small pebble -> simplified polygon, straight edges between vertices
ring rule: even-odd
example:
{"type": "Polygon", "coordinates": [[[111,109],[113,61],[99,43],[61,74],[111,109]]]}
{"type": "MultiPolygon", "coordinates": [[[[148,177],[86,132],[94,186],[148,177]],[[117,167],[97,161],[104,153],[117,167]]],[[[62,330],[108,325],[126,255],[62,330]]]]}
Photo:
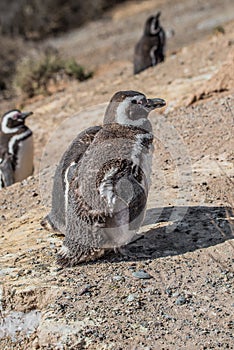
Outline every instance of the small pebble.
{"type": "Polygon", "coordinates": [[[78,295],[81,296],[86,293],[90,291],[91,287],[92,286],[88,284],[78,292],[78,295]]]}
{"type": "Polygon", "coordinates": [[[148,273],[143,270],[138,270],[140,271],[136,271],[131,274],[136,278],[141,279],[148,279],[152,278],[152,276],[148,274],[148,273]]]}
{"type": "Polygon", "coordinates": [[[183,296],[179,296],[176,301],[176,303],[175,301],[176,305],[182,305],[186,303],[186,298],[183,296]]]}
{"type": "Polygon", "coordinates": [[[118,281],[122,280],[123,278],[123,277],[119,275],[115,275],[114,277],[113,275],[113,280],[118,281]]]}
{"type": "Polygon", "coordinates": [[[165,292],[168,296],[171,296],[172,295],[172,291],[171,288],[167,288],[166,287],[165,292]]]}
{"type": "Polygon", "coordinates": [[[131,302],[135,300],[136,295],[134,294],[129,294],[126,300],[126,302],[131,302]]]}

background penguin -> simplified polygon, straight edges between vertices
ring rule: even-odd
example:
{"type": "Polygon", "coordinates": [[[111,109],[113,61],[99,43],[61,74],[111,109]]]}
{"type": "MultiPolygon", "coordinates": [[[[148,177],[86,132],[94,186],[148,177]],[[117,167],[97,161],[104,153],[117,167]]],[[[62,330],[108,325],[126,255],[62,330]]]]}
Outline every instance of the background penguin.
{"type": "Polygon", "coordinates": [[[52,196],[52,210],[45,219],[54,230],[58,230],[65,234],[63,246],[58,256],[58,262],[64,266],[73,266],[80,262],[95,260],[109,250],[123,246],[130,242],[143,221],[149,188],[153,137],[151,124],[147,117],[150,111],[165,105],[165,101],[161,99],[147,99],[144,94],[134,91],[120,91],[113,96],[107,108],[104,119],[103,127],[94,127],[86,130],[77,136],[63,156],[55,174],[52,196]]]}
{"type": "Polygon", "coordinates": [[[22,112],[16,109],[4,114],[1,119],[0,130],[0,188],[8,186],[16,182],[21,181],[29,176],[33,173],[33,139],[32,132],[25,124],[25,119],[33,113],[31,112],[22,112]]]}
{"type": "Polygon", "coordinates": [[[159,22],[160,12],[159,12],[154,16],[150,16],[147,20],[145,24],[144,33],[142,37],[135,47],[134,58],[134,74],[137,74],[146,69],[159,63],[164,61],[165,57],[164,50],[165,50],[166,38],[165,33],[159,22]]]}

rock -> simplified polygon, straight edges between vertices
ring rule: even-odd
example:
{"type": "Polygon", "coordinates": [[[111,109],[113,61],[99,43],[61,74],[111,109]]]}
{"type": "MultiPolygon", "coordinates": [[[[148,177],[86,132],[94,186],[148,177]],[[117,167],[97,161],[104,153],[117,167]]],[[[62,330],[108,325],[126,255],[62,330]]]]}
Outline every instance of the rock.
{"type": "Polygon", "coordinates": [[[88,284],[78,292],[78,295],[81,296],[86,293],[90,291],[91,287],[92,286],[88,284]]]}
{"type": "Polygon", "coordinates": [[[152,277],[152,276],[143,270],[139,270],[132,273],[132,274],[135,278],[142,279],[151,279],[152,277]]]}
{"type": "Polygon", "coordinates": [[[114,275],[116,276],[113,276],[113,280],[115,281],[119,281],[124,279],[123,276],[118,275],[114,275]]]}
{"type": "Polygon", "coordinates": [[[178,297],[175,302],[176,305],[182,305],[186,303],[186,298],[185,297],[181,295],[181,296],[178,297]]]}
{"type": "Polygon", "coordinates": [[[136,298],[136,294],[129,294],[126,300],[126,302],[130,303],[131,302],[135,300],[136,298]]]}

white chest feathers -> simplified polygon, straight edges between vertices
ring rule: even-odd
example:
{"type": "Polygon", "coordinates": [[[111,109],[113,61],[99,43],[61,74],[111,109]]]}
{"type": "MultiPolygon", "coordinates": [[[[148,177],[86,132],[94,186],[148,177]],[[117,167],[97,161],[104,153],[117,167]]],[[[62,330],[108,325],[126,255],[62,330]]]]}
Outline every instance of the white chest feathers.
{"type": "Polygon", "coordinates": [[[17,182],[21,181],[31,175],[32,175],[33,171],[33,137],[32,135],[27,138],[21,141],[19,141],[18,145],[17,160],[15,169],[14,178],[15,182],[17,182]]]}
{"type": "Polygon", "coordinates": [[[150,179],[152,163],[152,157],[154,148],[152,143],[149,147],[144,146],[143,141],[144,143],[144,139],[152,139],[152,134],[148,133],[150,134],[140,134],[136,136],[136,140],[133,148],[131,157],[134,165],[136,165],[140,167],[145,175],[147,179],[148,184],[150,184],[150,179]]]}

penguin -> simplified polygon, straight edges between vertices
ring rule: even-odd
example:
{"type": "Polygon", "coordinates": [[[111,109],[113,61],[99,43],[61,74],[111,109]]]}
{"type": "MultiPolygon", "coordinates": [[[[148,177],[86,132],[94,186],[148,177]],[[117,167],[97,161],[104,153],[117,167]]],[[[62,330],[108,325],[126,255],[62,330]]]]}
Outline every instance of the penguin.
{"type": "Polygon", "coordinates": [[[146,69],[159,63],[164,61],[165,57],[165,52],[166,37],[165,33],[163,29],[160,25],[159,18],[161,14],[159,11],[155,16],[150,16],[146,21],[143,35],[138,43],[136,44],[134,54],[134,74],[137,74],[146,69]]]}
{"type": "Polygon", "coordinates": [[[18,109],[14,109],[4,114],[1,119],[0,128],[0,189],[11,185],[16,182],[19,182],[33,174],[33,135],[31,130],[24,124],[27,117],[33,114],[32,112],[22,112],[18,109]]]}
{"type": "Polygon", "coordinates": [[[104,115],[103,125],[92,127],[82,132],[76,137],[62,157],[55,173],[52,194],[52,207],[50,212],[41,224],[65,235],[63,245],[58,255],[58,263],[64,267],[76,265],[80,263],[96,260],[111,250],[117,250],[131,241],[136,234],[143,221],[145,212],[150,183],[151,161],[153,149],[153,138],[152,127],[147,115],[153,110],[165,106],[165,100],[158,98],[148,100],[143,93],[135,91],[118,91],[111,99],[104,115]]]}

